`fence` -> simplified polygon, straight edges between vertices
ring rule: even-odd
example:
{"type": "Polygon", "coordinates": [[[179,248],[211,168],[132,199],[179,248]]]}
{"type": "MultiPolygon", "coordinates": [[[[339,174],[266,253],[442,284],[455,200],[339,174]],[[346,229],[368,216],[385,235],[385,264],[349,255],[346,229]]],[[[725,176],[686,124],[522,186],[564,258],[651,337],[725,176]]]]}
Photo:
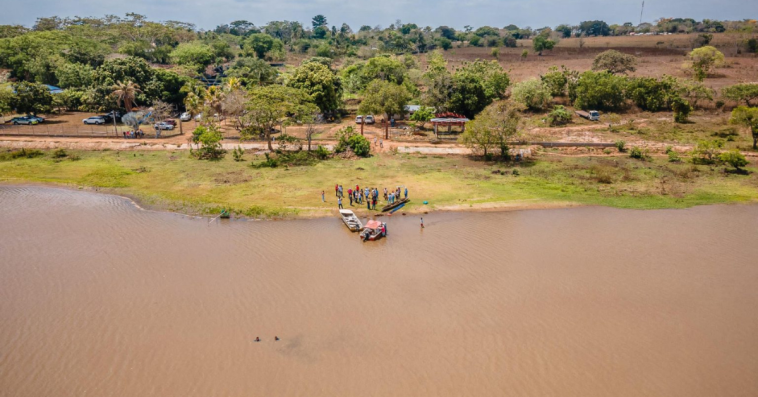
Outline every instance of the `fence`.
{"type": "MultiPolygon", "coordinates": [[[[124,138],[123,132],[130,130],[128,126],[98,125],[79,125],[47,123],[33,125],[18,125],[0,124],[0,136],[41,137],[74,137],[97,138],[124,138]]],[[[180,135],[179,128],[171,130],[164,130],[160,133],[161,138],[165,138],[180,135]]],[[[155,136],[155,131],[151,126],[143,129],[146,138],[155,136]]]]}

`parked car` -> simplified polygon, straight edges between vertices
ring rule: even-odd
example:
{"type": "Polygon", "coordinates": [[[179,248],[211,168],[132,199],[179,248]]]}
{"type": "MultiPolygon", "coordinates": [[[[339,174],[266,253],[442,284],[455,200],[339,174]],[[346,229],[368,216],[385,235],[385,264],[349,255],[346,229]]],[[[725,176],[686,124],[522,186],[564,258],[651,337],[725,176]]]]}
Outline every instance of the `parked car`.
{"type": "MultiPolygon", "coordinates": [[[[123,114],[122,112],[118,111],[112,111],[107,113],[107,115],[111,117],[115,117],[116,122],[121,122],[123,114]]],[[[111,120],[112,122],[112,119],[111,120]]]]}
{"type": "Polygon", "coordinates": [[[175,120],[171,119],[167,119],[162,122],[169,124],[170,124],[175,127],[177,126],[177,122],[175,120]]]}
{"type": "Polygon", "coordinates": [[[35,120],[39,123],[43,123],[46,119],[44,117],[32,115],[27,115],[26,117],[31,120],[35,120]]]}
{"type": "Polygon", "coordinates": [[[191,113],[187,112],[185,112],[180,115],[180,120],[183,121],[189,121],[193,118],[192,117],[191,113]]]}
{"type": "Polygon", "coordinates": [[[164,121],[165,122],[159,122],[154,125],[154,128],[157,130],[172,130],[174,129],[174,125],[171,124],[164,121]]]}
{"type": "Polygon", "coordinates": [[[599,112],[594,110],[589,110],[591,111],[578,111],[574,112],[579,116],[582,117],[591,121],[598,121],[599,119],[599,112]]]}
{"type": "Polygon", "coordinates": [[[97,116],[103,118],[104,122],[107,123],[112,123],[113,121],[113,116],[110,114],[106,114],[97,116]]]}
{"type": "Polygon", "coordinates": [[[356,118],[356,124],[362,124],[363,122],[363,117],[362,115],[358,115],[356,118]]]}
{"type": "Polygon", "coordinates": [[[365,118],[365,123],[368,124],[374,124],[375,122],[374,116],[372,115],[367,115],[365,118]]]}
{"type": "Polygon", "coordinates": [[[105,119],[101,116],[93,116],[82,120],[84,124],[89,124],[102,125],[106,123],[105,119]]]}
{"type": "Polygon", "coordinates": [[[8,121],[14,125],[35,125],[39,122],[35,119],[33,119],[28,116],[23,116],[19,117],[16,117],[8,121]]]}

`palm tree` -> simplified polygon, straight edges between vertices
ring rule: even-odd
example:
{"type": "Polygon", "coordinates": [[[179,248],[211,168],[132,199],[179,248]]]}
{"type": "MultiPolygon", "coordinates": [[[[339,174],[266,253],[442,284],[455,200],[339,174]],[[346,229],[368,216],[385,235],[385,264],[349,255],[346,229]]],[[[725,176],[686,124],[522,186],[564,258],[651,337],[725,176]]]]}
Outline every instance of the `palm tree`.
{"type": "Polygon", "coordinates": [[[191,91],[185,98],[184,103],[185,107],[190,113],[195,121],[195,126],[197,126],[197,120],[195,117],[200,111],[202,108],[202,101],[200,97],[191,91]]]}
{"type": "Polygon", "coordinates": [[[123,103],[125,108],[127,112],[131,112],[135,101],[136,93],[141,92],[139,85],[131,81],[127,81],[126,83],[120,81],[111,88],[114,90],[112,93],[116,98],[118,103],[123,103]]]}
{"type": "Polygon", "coordinates": [[[241,80],[235,77],[231,77],[227,79],[224,87],[224,91],[228,93],[228,92],[232,92],[241,89],[241,80]]]}

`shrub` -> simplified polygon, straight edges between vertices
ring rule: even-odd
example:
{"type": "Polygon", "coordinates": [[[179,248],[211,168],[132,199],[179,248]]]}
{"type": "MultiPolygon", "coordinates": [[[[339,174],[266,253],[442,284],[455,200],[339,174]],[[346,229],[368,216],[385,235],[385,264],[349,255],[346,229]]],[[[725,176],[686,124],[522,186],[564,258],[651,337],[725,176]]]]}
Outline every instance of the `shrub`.
{"type": "Polygon", "coordinates": [[[679,85],[675,78],[669,76],[665,76],[659,80],[655,78],[645,77],[633,78],[629,80],[629,84],[627,90],[628,97],[641,109],[654,112],[666,109],[671,109],[673,100],[678,97],[679,85]]]}
{"type": "Polygon", "coordinates": [[[355,155],[362,157],[367,157],[370,153],[371,144],[369,140],[363,136],[356,133],[351,125],[340,130],[337,134],[338,143],[335,147],[335,152],[340,153],[344,152],[348,149],[352,150],[355,155]]]}
{"type": "Polygon", "coordinates": [[[244,150],[239,146],[237,146],[237,147],[233,149],[232,153],[234,160],[234,161],[239,162],[244,161],[244,150]]]}
{"type": "Polygon", "coordinates": [[[552,96],[549,89],[545,86],[541,80],[533,78],[516,84],[512,90],[512,98],[514,101],[523,105],[530,110],[541,110],[547,107],[551,100],[552,96]]]}
{"type": "Polygon", "coordinates": [[[4,153],[0,153],[0,160],[11,160],[21,158],[33,158],[45,155],[41,151],[34,149],[29,150],[22,148],[22,149],[14,151],[4,153]]]}
{"type": "Polygon", "coordinates": [[[689,53],[689,57],[692,63],[691,66],[697,80],[701,81],[706,78],[709,72],[715,67],[717,67],[723,64],[725,59],[724,55],[713,46],[705,46],[696,49],[689,53]]]}
{"type": "Polygon", "coordinates": [[[541,76],[542,81],[544,86],[549,90],[552,96],[561,96],[565,95],[568,80],[566,74],[566,73],[559,71],[557,67],[552,66],[546,74],[541,76]]]}
{"type": "Polygon", "coordinates": [[[742,83],[722,88],[722,95],[724,98],[732,100],[736,102],[740,102],[744,101],[747,106],[751,106],[751,101],[758,99],[758,83],[742,83]]]}
{"type": "Polygon", "coordinates": [[[719,159],[723,162],[730,165],[739,171],[741,168],[748,164],[748,162],[744,156],[736,149],[735,149],[720,154],[719,159]]]}
{"type": "Polygon", "coordinates": [[[634,147],[630,149],[629,155],[631,158],[643,160],[647,158],[647,153],[638,147],[634,147]]]}
{"type": "Polygon", "coordinates": [[[691,113],[693,109],[689,102],[677,96],[671,100],[671,106],[673,111],[674,117],[674,121],[677,123],[683,123],[687,122],[689,114],[691,113]]]}
{"type": "Polygon", "coordinates": [[[279,163],[278,159],[275,157],[271,157],[269,153],[264,153],[265,159],[265,160],[260,163],[256,164],[254,163],[250,165],[254,168],[274,168],[278,167],[279,163]]]}
{"type": "Polygon", "coordinates": [[[558,105],[549,113],[547,118],[550,125],[553,126],[560,125],[564,125],[570,123],[572,119],[572,115],[564,106],[558,105]]]}
{"type": "Polygon", "coordinates": [[[621,140],[615,142],[615,146],[619,152],[625,152],[625,141],[621,140]]]}
{"type": "Polygon", "coordinates": [[[606,71],[598,72],[587,71],[581,74],[576,84],[575,93],[576,97],[575,102],[576,107],[587,110],[616,110],[624,107],[626,98],[627,80],[626,76],[617,76],[606,71]]]}
{"type": "Polygon", "coordinates": [[[68,155],[66,151],[63,149],[61,148],[56,150],[52,153],[52,157],[58,159],[67,157],[68,155]]]}
{"type": "Polygon", "coordinates": [[[593,61],[592,70],[606,70],[613,74],[625,73],[630,71],[633,72],[636,70],[636,65],[637,59],[635,56],[622,53],[616,50],[607,50],[597,55],[593,61]]]}
{"type": "Polygon", "coordinates": [[[672,151],[667,152],[668,156],[668,161],[671,162],[680,162],[681,160],[681,159],[678,153],[672,150],[672,151]]]}
{"type": "Polygon", "coordinates": [[[221,134],[215,126],[205,127],[207,126],[199,126],[193,133],[192,142],[198,144],[199,148],[190,152],[199,159],[204,159],[215,160],[223,157],[226,152],[222,147],[220,142],[223,138],[221,134]]]}
{"type": "Polygon", "coordinates": [[[318,145],[318,146],[315,151],[315,154],[318,159],[323,160],[327,159],[331,153],[330,152],[329,150],[321,145],[318,145]]]}
{"type": "Polygon", "coordinates": [[[713,164],[718,157],[717,157],[724,144],[723,140],[699,140],[692,152],[693,157],[692,159],[693,163],[700,164],[713,164]]]}

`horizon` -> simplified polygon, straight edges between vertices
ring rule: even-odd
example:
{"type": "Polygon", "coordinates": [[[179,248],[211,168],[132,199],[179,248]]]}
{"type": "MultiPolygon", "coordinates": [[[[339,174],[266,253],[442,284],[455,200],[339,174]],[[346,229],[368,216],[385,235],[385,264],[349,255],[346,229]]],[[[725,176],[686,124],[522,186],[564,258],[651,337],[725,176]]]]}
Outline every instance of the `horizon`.
{"type": "MultiPolygon", "coordinates": [[[[527,4],[513,1],[471,0],[461,6],[449,0],[434,5],[423,2],[412,3],[398,0],[378,4],[366,1],[338,4],[331,0],[323,0],[319,4],[301,3],[297,0],[288,0],[271,4],[259,1],[223,0],[212,2],[198,0],[186,6],[174,0],[155,3],[142,0],[125,5],[86,0],[73,6],[46,0],[33,1],[34,7],[18,4],[7,8],[0,18],[1,25],[21,25],[31,28],[38,18],[57,16],[63,18],[88,17],[98,18],[109,14],[122,16],[129,12],[145,15],[151,21],[179,21],[194,24],[196,29],[207,31],[236,20],[247,20],[259,27],[273,21],[287,20],[300,22],[305,27],[310,27],[312,17],[319,14],[326,16],[329,26],[339,26],[346,22],[354,31],[363,25],[387,27],[399,20],[405,23],[415,23],[421,27],[449,26],[461,31],[467,24],[474,27],[489,26],[501,28],[510,24],[536,29],[547,26],[553,28],[561,24],[576,25],[583,21],[600,20],[613,24],[633,23],[639,25],[642,0],[619,0],[611,7],[599,1],[586,2],[570,1],[556,2],[544,0],[527,4]],[[195,11],[207,9],[214,5],[221,10],[212,13],[195,11]],[[498,8],[497,12],[484,12],[494,7],[498,8]],[[545,9],[552,10],[549,15],[540,12],[545,9]],[[37,12],[41,9],[47,10],[43,16],[37,12]],[[86,14],[75,9],[87,9],[86,14]]],[[[700,21],[706,19],[739,21],[758,16],[758,2],[750,3],[737,0],[724,0],[716,8],[708,1],[685,2],[681,0],[665,3],[647,0],[641,22],[653,23],[660,18],[690,18],[700,21]]]]}

